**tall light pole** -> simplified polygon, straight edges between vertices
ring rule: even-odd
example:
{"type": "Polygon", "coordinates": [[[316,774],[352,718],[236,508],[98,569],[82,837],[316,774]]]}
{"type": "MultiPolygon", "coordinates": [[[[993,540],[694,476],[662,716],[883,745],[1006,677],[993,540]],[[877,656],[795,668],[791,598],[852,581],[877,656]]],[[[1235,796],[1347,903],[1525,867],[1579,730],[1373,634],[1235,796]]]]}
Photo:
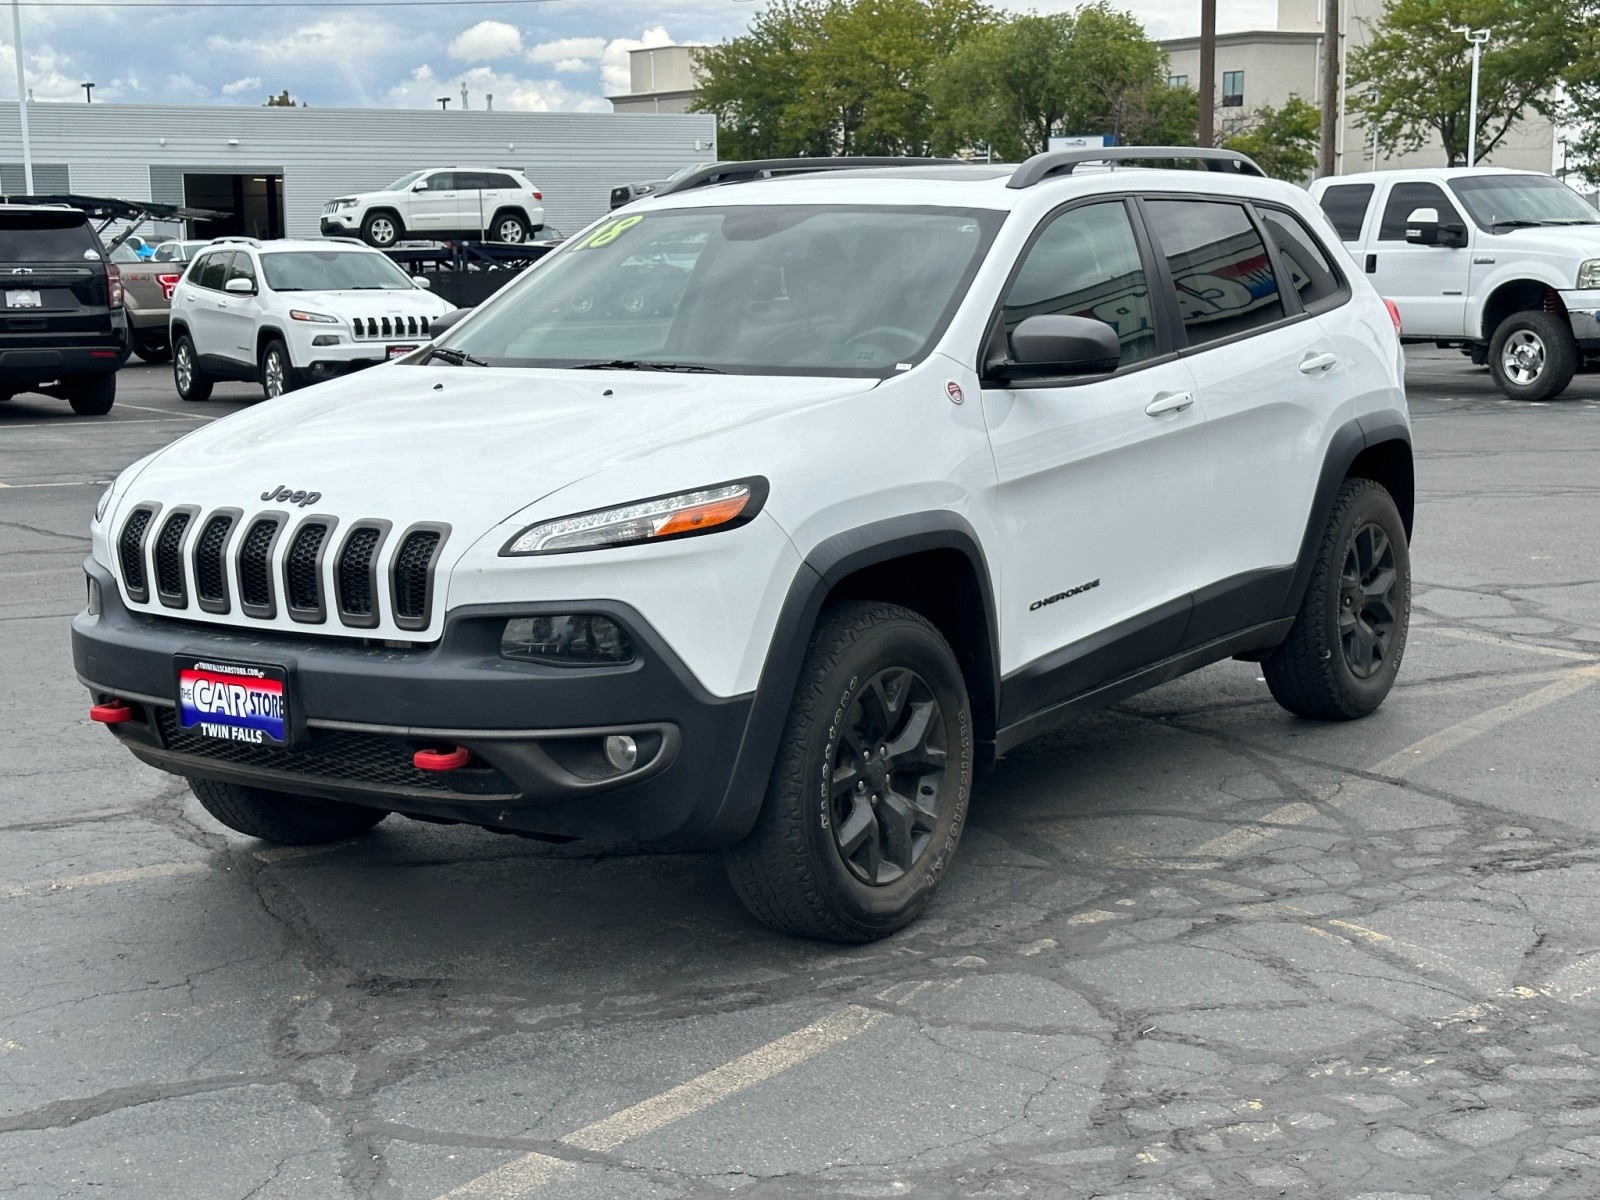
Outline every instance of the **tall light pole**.
{"type": "Polygon", "coordinates": [[[15,52],[22,149],[26,192],[31,195],[34,191],[34,185],[28,121],[28,99],[24,73],[20,6],[17,0],[12,0],[15,52]]]}
{"type": "Polygon", "coordinates": [[[1453,28],[1455,32],[1463,34],[1472,48],[1469,124],[1469,143],[1467,161],[1468,167],[1476,165],[1477,129],[1477,114],[1481,52],[1482,46],[1490,40],[1491,33],[1489,29],[1474,30],[1466,26],[1453,28]]]}
{"type": "Polygon", "coordinates": [[[1335,174],[1337,167],[1336,154],[1341,107],[1340,100],[1341,68],[1341,27],[1340,0],[1325,0],[1322,23],[1323,34],[1320,52],[1321,92],[1320,102],[1318,176],[1325,177],[1335,174]]]}
{"type": "Polygon", "coordinates": [[[1199,87],[1198,146],[1209,147],[1215,145],[1214,126],[1215,87],[1214,83],[1217,10],[1217,0],[1201,0],[1201,23],[1199,47],[1199,87]]]}

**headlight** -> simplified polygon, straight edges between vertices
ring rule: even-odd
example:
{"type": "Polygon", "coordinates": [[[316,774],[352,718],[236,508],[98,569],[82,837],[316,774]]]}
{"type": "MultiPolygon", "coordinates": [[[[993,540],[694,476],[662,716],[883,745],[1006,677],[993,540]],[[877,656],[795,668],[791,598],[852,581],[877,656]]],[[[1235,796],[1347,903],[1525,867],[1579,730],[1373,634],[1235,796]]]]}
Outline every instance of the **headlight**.
{"type": "Polygon", "coordinates": [[[351,208],[357,206],[358,201],[352,198],[342,198],[334,202],[341,208],[351,208]]]}
{"type": "Polygon", "coordinates": [[[620,627],[607,617],[596,614],[570,614],[511,619],[503,629],[500,652],[504,658],[556,666],[599,666],[627,664],[633,661],[634,653],[630,641],[620,627]]]}
{"type": "Polygon", "coordinates": [[[1581,263],[1579,267],[1576,284],[1577,289],[1593,289],[1600,288],[1600,259],[1591,259],[1581,263]]]}
{"type": "Polygon", "coordinates": [[[98,499],[94,512],[94,521],[98,524],[104,517],[115,490],[115,483],[105,489],[98,499]]]}
{"type": "Polygon", "coordinates": [[[502,557],[569,552],[685,537],[735,528],[752,520],[760,510],[768,490],[766,479],[756,477],[543,522],[525,528],[501,550],[502,557]]]}
{"type": "Polygon", "coordinates": [[[289,314],[292,320],[315,323],[328,324],[339,324],[339,319],[334,316],[302,310],[292,309],[289,314]]]}

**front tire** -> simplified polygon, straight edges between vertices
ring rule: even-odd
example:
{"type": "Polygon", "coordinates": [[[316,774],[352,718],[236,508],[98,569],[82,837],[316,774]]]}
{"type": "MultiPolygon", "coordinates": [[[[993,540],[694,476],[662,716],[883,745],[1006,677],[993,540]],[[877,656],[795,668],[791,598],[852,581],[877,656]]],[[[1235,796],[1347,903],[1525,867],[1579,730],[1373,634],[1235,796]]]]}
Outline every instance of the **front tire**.
{"type": "Polygon", "coordinates": [[[1261,665],[1273,698],[1287,710],[1303,717],[1347,721],[1377,710],[1392,687],[1402,659],[1408,632],[1411,588],[1409,550],[1404,525],[1390,494],[1376,481],[1352,477],[1342,483],[1318,549],[1309,584],[1289,636],[1261,665]]]}
{"type": "Polygon", "coordinates": [[[296,389],[297,380],[287,348],[283,341],[275,339],[268,343],[263,351],[259,367],[261,385],[267,398],[274,399],[296,389]]]}
{"type": "Polygon", "coordinates": [[[306,798],[256,787],[190,777],[189,788],[208,813],[230,829],[271,842],[288,845],[313,845],[342,840],[367,832],[387,816],[387,811],[350,804],[306,798]]]}
{"type": "Polygon", "coordinates": [[[942,635],[918,613],[886,603],[845,602],[825,610],[808,649],[763,806],[751,834],[724,856],[727,873],[740,898],[760,921],[782,932],[837,942],[867,942],[889,935],[914,920],[925,908],[953,858],[966,820],[973,774],[974,744],[970,707],[959,665],[942,635]]]}
{"type": "Polygon", "coordinates": [[[362,239],[370,245],[380,249],[387,249],[404,237],[404,225],[398,216],[392,213],[379,211],[370,213],[363,219],[360,230],[362,239]]]}
{"type": "Polygon", "coordinates": [[[186,332],[179,335],[174,345],[174,382],[179,398],[187,402],[202,402],[210,398],[215,381],[200,368],[193,340],[186,332]]]}
{"type": "Polygon", "coordinates": [[[116,377],[114,373],[107,373],[84,377],[62,382],[63,391],[74,413],[81,416],[98,416],[108,414],[113,407],[116,391],[116,377]]]}
{"type": "Polygon", "coordinates": [[[1516,312],[1504,319],[1496,329],[1490,342],[1488,364],[1496,384],[1508,398],[1526,401],[1542,401],[1560,395],[1571,382],[1581,357],[1569,324],[1557,315],[1539,311],[1516,312]]]}

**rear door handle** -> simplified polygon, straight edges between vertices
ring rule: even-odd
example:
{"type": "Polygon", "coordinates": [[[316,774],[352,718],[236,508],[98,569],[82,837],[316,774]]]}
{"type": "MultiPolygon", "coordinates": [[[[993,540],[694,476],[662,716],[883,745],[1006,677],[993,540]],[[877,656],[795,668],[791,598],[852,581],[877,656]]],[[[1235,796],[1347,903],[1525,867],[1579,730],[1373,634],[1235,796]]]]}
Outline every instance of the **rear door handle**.
{"type": "Polygon", "coordinates": [[[1146,415],[1157,416],[1170,412],[1181,412],[1192,406],[1194,400],[1191,392],[1172,392],[1157,395],[1145,408],[1146,415]]]}
{"type": "Polygon", "coordinates": [[[1320,373],[1336,365],[1338,361],[1338,356],[1330,351],[1305,357],[1299,364],[1299,369],[1301,373],[1308,375],[1320,373]]]}

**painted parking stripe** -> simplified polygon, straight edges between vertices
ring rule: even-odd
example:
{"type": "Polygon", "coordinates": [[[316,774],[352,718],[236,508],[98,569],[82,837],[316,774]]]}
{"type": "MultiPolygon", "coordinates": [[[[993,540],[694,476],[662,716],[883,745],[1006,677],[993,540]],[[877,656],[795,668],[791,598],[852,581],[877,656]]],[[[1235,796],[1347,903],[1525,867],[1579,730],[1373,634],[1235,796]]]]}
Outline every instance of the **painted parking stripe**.
{"type": "Polygon", "coordinates": [[[39,894],[67,891],[155,879],[170,878],[203,873],[212,869],[206,862],[191,861],[155,864],[142,867],[118,869],[0,886],[0,900],[19,898],[39,894]]]}
{"type": "MultiPolygon", "coordinates": [[[[869,1029],[883,1019],[882,1015],[854,1004],[675,1087],[558,1139],[560,1145],[593,1152],[605,1152],[704,1110],[725,1099],[776,1076],[869,1029]]],[[[559,1176],[578,1170],[580,1163],[548,1155],[530,1152],[447,1193],[438,1200],[514,1200],[559,1176]]]]}

